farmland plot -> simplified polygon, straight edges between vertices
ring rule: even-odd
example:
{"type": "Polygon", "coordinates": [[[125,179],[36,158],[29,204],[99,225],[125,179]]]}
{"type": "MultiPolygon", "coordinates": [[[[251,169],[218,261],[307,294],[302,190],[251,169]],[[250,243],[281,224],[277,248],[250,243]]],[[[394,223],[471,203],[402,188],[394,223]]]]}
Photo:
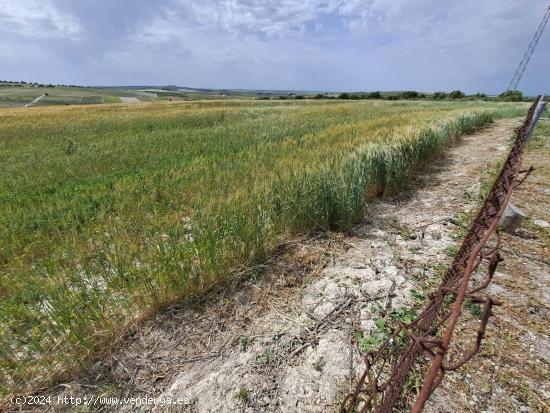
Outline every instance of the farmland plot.
{"type": "Polygon", "coordinates": [[[366,198],[394,190],[407,179],[409,171],[439,152],[450,140],[483,126],[496,117],[522,115],[524,108],[522,104],[316,101],[259,102],[229,101],[84,108],[67,107],[3,110],[0,114],[0,394],[29,389],[88,360],[133,322],[155,309],[228,280],[246,266],[264,259],[281,241],[314,229],[346,229],[360,218],[366,198]]]}

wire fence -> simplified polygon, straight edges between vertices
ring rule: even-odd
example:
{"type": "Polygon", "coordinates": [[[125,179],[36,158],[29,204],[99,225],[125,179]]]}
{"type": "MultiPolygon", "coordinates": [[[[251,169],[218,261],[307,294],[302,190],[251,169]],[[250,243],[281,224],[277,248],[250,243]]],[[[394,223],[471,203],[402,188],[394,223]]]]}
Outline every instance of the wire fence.
{"type": "Polygon", "coordinates": [[[365,355],[366,367],[352,392],[347,395],[341,406],[340,413],[365,412],[390,413],[398,406],[407,408],[404,397],[407,390],[405,385],[410,372],[423,358],[429,360],[429,366],[424,376],[422,387],[410,409],[411,413],[421,413],[430,395],[440,384],[446,372],[456,370],[471,359],[479,350],[493,306],[500,304],[484,290],[491,282],[498,264],[502,259],[499,251],[501,240],[498,229],[500,220],[511,197],[513,189],[520,185],[533,169],[521,170],[521,161],[525,146],[534,127],[546,104],[545,99],[539,96],[531,107],[521,127],[517,128],[515,142],[501,170],[451,265],[446,272],[438,289],[430,295],[428,304],[416,319],[407,324],[398,321],[392,334],[376,352],[365,355]],[[455,329],[460,319],[465,300],[482,305],[482,311],[476,333],[469,350],[457,357],[450,349],[455,329]],[[486,267],[485,272],[476,272],[483,263],[486,267]]]}

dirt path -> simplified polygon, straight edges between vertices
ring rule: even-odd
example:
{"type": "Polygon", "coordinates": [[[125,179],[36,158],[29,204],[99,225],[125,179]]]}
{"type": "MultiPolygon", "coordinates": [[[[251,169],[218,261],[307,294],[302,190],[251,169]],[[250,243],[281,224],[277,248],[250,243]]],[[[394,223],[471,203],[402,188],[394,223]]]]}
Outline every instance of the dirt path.
{"type": "Polygon", "coordinates": [[[527,217],[521,229],[514,235],[504,233],[502,251],[504,261],[500,264],[490,287],[490,293],[504,304],[494,309],[481,352],[474,360],[455,373],[449,375],[435,394],[426,412],[484,412],[488,413],[515,412],[550,412],[550,282],[550,122],[545,119],[540,121],[540,125],[546,125],[543,136],[535,134],[527,147],[522,163],[524,170],[533,165],[535,170],[522,186],[514,191],[512,202],[523,210],[527,217]]]}
{"type": "Polygon", "coordinates": [[[32,101],[24,105],[25,108],[32,107],[47,95],[43,94],[42,95],[36,98],[32,101]]]}
{"type": "Polygon", "coordinates": [[[138,98],[132,97],[121,97],[119,98],[122,103],[135,104],[141,103],[141,102],[138,98]]]}
{"type": "MultiPolygon", "coordinates": [[[[470,210],[476,205],[481,183],[489,166],[503,155],[518,120],[506,119],[472,136],[467,136],[413,179],[408,189],[393,197],[372,202],[363,221],[347,234],[323,234],[286,245],[264,266],[257,269],[248,280],[191,307],[188,303],[172,307],[148,321],[123,341],[102,361],[95,364],[87,378],[68,383],[56,395],[73,395],[133,397],[157,397],[184,398],[190,402],[182,411],[213,412],[322,412],[336,410],[342,397],[349,389],[351,378],[361,372],[364,367],[359,347],[369,344],[356,333],[360,330],[365,338],[377,330],[374,321],[382,313],[405,311],[423,289],[432,290],[438,282],[438,276],[451,259],[450,255],[457,240],[456,214],[470,210]]],[[[430,407],[434,411],[464,411],[453,407],[461,404],[443,387],[430,407]]],[[[135,406],[118,406],[118,411],[136,411],[135,406]]],[[[153,411],[181,411],[157,405],[153,411]]],[[[480,406],[467,400],[466,405],[478,412],[480,406]]],[[[507,290],[502,294],[514,296],[518,292],[507,290]]],[[[56,411],[69,409],[57,406],[56,411]]],[[[466,392],[458,398],[468,397],[466,392]]]]}

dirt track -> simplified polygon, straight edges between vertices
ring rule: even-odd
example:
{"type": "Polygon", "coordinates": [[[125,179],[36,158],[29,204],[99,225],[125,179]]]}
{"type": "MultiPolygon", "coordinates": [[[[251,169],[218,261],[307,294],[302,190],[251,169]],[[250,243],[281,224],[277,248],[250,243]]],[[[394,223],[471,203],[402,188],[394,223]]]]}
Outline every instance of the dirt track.
{"type": "MultiPolygon", "coordinates": [[[[350,379],[363,370],[357,330],[366,336],[375,329],[374,318],[413,303],[411,292],[435,285],[442,268],[450,262],[450,251],[457,241],[456,216],[474,208],[487,168],[506,152],[506,145],[518,120],[502,120],[478,134],[464,137],[441,158],[431,164],[411,182],[407,189],[394,197],[370,202],[365,219],[347,234],[320,234],[289,243],[246,281],[192,306],[188,303],[170,308],[145,323],[132,335],[120,342],[108,357],[94,365],[87,377],[70,383],[58,395],[88,394],[125,397],[164,396],[189,398],[191,404],[183,411],[250,412],[321,412],[335,410],[341,398],[349,389],[350,379]]],[[[495,364],[513,362],[498,355],[507,354],[506,343],[515,351],[527,351],[536,341],[529,338],[532,333],[542,338],[547,352],[533,353],[533,362],[548,366],[548,336],[541,331],[519,326],[515,314],[521,305],[528,307],[531,299],[538,299],[533,316],[548,320],[548,256],[540,261],[523,257],[545,253],[530,244],[517,261],[526,274],[543,277],[543,290],[531,290],[534,298],[518,300],[519,290],[508,273],[515,271],[515,257],[504,264],[497,278],[495,292],[510,304],[498,310],[487,336],[490,347],[493,335],[500,338],[503,329],[510,323],[518,334],[513,341],[495,341],[500,348],[493,354],[483,354],[475,359],[466,370],[449,377],[448,383],[462,382],[459,391],[450,391],[447,385],[437,392],[429,407],[430,411],[447,412],[470,411],[515,412],[530,405],[494,387],[488,393],[478,394],[467,383],[487,380],[487,376],[478,375],[480,358],[483,368],[491,368],[493,380],[501,374],[495,364]]],[[[545,394],[532,389],[544,381],[544,376],[533,374],[533,381],[526,384],[540,400],[545,394]]],[[[527,212],[548,222],[548,213],[529,205],[527,212]]],[[[135,406],[120,406],[118,411],[136,411],[135,406]]],[[[515,373],[521,368],[516,359],[515,373]]],[[[154,411],[166,411],[158,405],[154,411]]]]}
{"type": "MultiPolygon", "coordinates": [[[[523,168],[535,167],[535,171],[514,193],[512,202],[526,213],[527,218],[519,231],[514,235],[504,233],[502,253],[504,260],[499,266],[490,289],[492,296],[501,301],[503,305],[494,309],[480,354],[471,362],[455,373],[450,374],[433,396],[428,412],[485,412],[489,413],[512,412],[550,412],[550,337],[548,327],[550,319],[550,208],[550,134],[540,137],[536,133],[528,145],[523,160],[523,168]]],[[[467,332],[470,328],[466,323],[462,329],[467,332]]],[[[548,120],[541,120],[540,123],[550,124],[548,120]]],[[[459,343],[464,349],[467,343],[459,343]]]]}
{"type": "Polygon", "coordinates": [[[122,103],[135,104],[141,103],[140,100],[134,97],[121,97],[119,98],[122,103]]]}

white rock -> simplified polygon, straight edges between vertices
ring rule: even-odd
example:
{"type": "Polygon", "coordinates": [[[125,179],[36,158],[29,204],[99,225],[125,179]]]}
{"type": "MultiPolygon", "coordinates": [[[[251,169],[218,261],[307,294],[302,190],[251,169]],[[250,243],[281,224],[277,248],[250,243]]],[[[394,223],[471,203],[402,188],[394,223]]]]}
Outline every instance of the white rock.
{"type": "Polygon", "coordinates": [[[533,219],[533,224],[534,224],[540,227],[545,228],[550,228],[550,223],[546,221],[539,219],[535,219],[534,221],[533,219]]]}
{"type": "Polygon", "coordinates": [[[504,231],[508,232],[513,234],[520,226],[522,222],[526,215],[518,208],[511,203],[509,203],[506,208],[500,220],[499,225],[504,231]]]}

